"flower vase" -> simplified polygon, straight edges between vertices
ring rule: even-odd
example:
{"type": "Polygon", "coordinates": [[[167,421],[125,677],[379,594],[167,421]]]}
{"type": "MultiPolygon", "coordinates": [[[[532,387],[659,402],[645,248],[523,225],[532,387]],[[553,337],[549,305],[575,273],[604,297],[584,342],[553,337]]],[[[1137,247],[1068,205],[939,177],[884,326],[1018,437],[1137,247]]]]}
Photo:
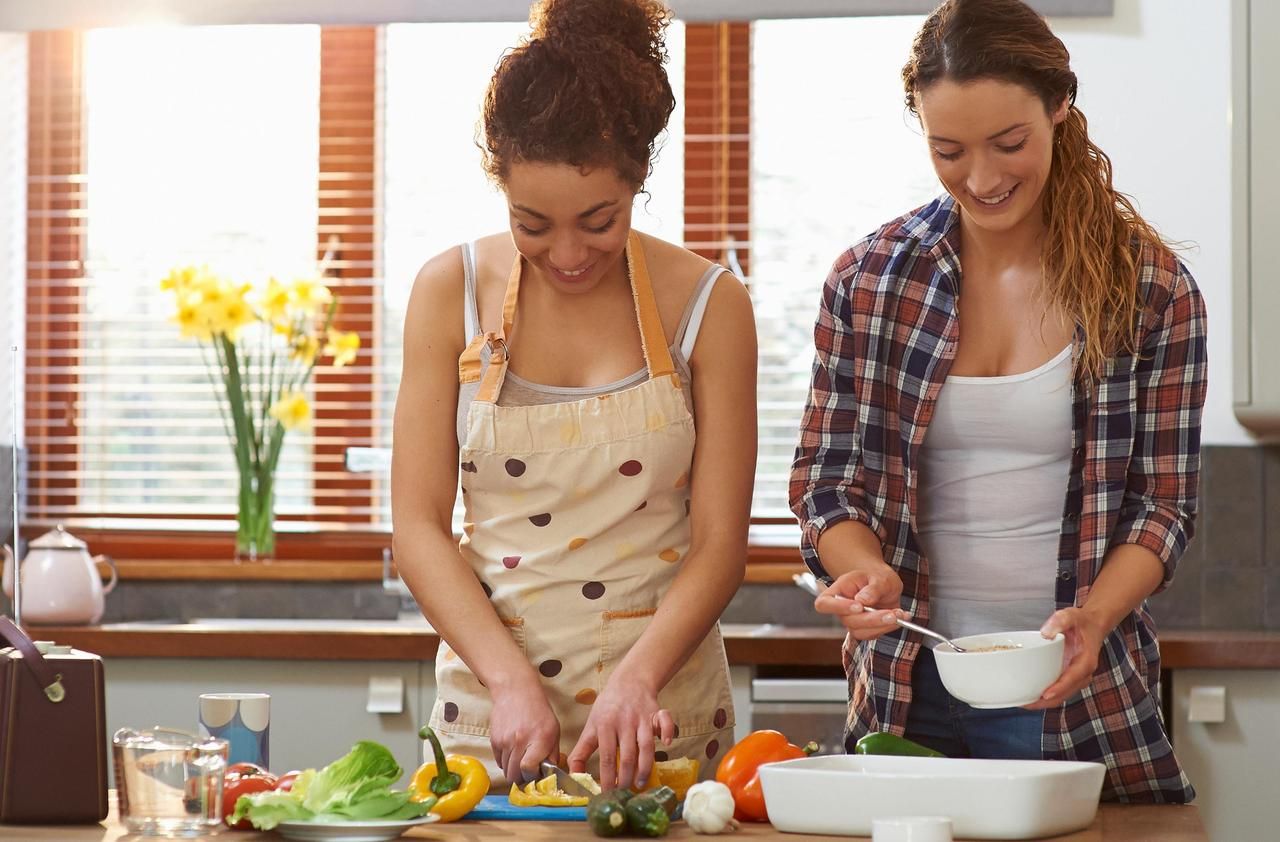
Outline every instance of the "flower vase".
{"type": "Polygon", "coordinates": [[[235,562],[267,562],[273,558],[275,545],[274,516],[274,494],[272,486],[260,489],[248,488],[242,485],[237,514],[237,524],[235,562]]]}

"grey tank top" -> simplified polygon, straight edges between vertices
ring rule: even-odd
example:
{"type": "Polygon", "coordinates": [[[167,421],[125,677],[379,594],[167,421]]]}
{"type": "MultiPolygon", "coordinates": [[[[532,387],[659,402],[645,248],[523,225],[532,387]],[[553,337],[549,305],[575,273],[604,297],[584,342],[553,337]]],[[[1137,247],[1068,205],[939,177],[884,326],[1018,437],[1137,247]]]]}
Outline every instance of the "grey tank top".
{"type": "MultiPolygon", "coordinates": [[[[569,402],[622,391],[643,381],[647,376],[647,370],[643,368],[630,375],[611,383],[588,387],[568,387],[536,384],[508,371],[498,398],[498,404],[505,406],[526,406],[569,402]]],[[[727,270],[713,263],[702,275],[687,303],[670,349],[675,369],[679,374],[686,403],[691,414],[693,407],[689,362],[711,292],[718,277],[727,270]]],[[[464,330],[468,340],[482,332],[476,302],[476,276],[473,242],[461,245],[464,267],[465,288],[464,303],[464,330]]],[[[465,441],[468,410],[479,388],[479,381],[460,385],[457,414],[457,434],[460,447],[465,441]]],[[[488,357],[481,353],[481,373],[488,367],[488,357]]]]}

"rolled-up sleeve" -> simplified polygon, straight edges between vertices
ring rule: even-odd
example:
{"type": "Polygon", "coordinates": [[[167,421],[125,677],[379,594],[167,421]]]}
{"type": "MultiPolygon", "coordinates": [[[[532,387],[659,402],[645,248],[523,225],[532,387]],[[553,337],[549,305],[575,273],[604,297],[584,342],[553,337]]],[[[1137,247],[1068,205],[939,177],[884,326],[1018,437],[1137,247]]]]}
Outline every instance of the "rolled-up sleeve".
{"type": "Polygon", "coordinates": [[[1124,500],[1110,544],[1137,544],[1157,554],[1165,569],[1160,591],[1170,583],[1181,555],[1193,535],[1198,493],[1201,423],[1207,383],[1206,317],[1203,299],[1190,274],[1179,263],[1179,272],[1158,321],[1145,340],[1136,368],[1137,404],[1133,450],[1129,466],[1124,500]]]}
{"type": "Polygon", "coordinates": [[[866,501],[859,434],[859,406],[854,374],[855,358],[851,292],[863,249],[863,243],[842,255],[828,275],[815,327],[815,356],[810,387],[789,482],[789,503],[802,528],[801,553],[807,567],[820,579],[830,578],[817,554],[818,538],[829,528],[848,519],[864,523],[879,534],[879,523],[866,501]]]}

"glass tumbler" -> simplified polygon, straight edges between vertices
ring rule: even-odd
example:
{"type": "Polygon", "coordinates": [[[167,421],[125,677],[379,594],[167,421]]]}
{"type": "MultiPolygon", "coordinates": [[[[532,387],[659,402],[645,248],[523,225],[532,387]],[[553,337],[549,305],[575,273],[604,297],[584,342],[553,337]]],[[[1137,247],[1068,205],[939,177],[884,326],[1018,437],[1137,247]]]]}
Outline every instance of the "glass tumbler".
{"type": "Polygon", "coordinates": [[[222,824],[222,795],[229,745],[224,739],[199,737],[181,730],[156,727],[148,730],[120,729],[112,736],[119,818],[130,832],[144,835],[167,836],[197,836],[208,833],[222,824]]]}

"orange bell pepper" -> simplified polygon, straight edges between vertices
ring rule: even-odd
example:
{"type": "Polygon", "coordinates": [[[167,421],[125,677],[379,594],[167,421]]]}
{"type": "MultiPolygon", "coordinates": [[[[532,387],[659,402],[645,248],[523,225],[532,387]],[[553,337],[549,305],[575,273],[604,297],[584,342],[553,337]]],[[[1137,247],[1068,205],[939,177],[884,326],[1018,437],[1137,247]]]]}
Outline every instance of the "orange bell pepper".
{"type": "Polygon", "coordinates": [[[735,806],[734,817],[740,821],[765,822],[768,817],[758,773],[759,767],[765,764],[804,757],[815,753],[818,748],[816,743],[810,742],[801,748],[790,743],[782,733],[772,730],[760,730],[752,733],[733,746],[720,762],[716,772],[716,780],[728,786],[734,798],[735,806]]]}

